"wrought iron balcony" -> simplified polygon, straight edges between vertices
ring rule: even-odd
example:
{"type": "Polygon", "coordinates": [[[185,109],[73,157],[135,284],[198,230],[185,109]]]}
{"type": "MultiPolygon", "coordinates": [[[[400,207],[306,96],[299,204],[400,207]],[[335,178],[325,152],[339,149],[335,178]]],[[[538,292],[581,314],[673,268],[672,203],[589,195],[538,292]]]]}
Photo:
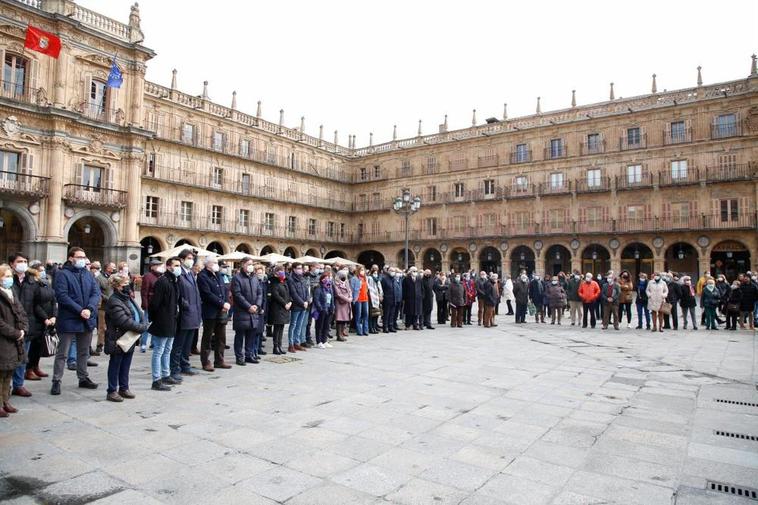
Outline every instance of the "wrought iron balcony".
{"type": "Polygon", "coordinates": [[[524,163],[532,161],[532,154],[531,150],[519,151],[517,150],[510,153],[510,163],[513,164],[524,163]]]}
{"type": "Polygon", "coordinates": [[[723,182],[749,180],[758,178],[758,164],[730,164],[732,165],[706,167],[705,172],[705,177],[707,182],[723,182]]]}
{"type": "Polygon", "coordinates": [[[63,189],[63,199],[70,204],[80,206],[101,208],[118,209],[126,207],[127,203],[127,192],[119,190],[75,184],[66,184],[63,189]]]}
{"type": "Polygon", "coordinates": [[[616,187],[617,191],[631,190],[641,188],[652,187],[653,183],[652,173],[643,170],[639,175],[625,174],[616,176],[616,187]]]}
{"type": "Polygon", "coordinates": [[[715,124],[711,125],[711,139],[720,139],[738,136],[742,136],[742,131],[740,123],[733,123],[731,124],[715,124]]]}
{"type": "Polygon", "coordinates": [[[49,193],[49,178],[35,175],[4,171],[0,171],[0,194],[6,194],[24,198],[37,199],[47,197],[49,193]]]}
{"type": "Polygon", "coordinates": [[[574,186],[576,193],[587,193],[608,191],[611,189],[610,184],[610,177],[602,176],[600,178],[591,180],[586,178],[575,181],[574,186]]]}
{"type": "Polygon", "coordinates": [[[671,145],[676,144],[687,143],[692,142],[692,132],[691,128],[687,128],[679,131],[672,131],[668,130],[664,131],[664,145],[671,145]]]}
{"type": "Polygon", "coordinates": [[[647,147],[647,139],[646,134],[643,133],[636,137],[631,137],[627,135],[620,137],[619,142],[619,147],[621,151],[628,150],[641,149],[647,147]]]}
{"type": "Polygon", "coordinates": [[[697,184],[700,180],[699,175],[699,171],[693,167],[687,167],[687,169],[676,171],[669,169],[659,173],[659,186],[676,186],[697,184]]]}

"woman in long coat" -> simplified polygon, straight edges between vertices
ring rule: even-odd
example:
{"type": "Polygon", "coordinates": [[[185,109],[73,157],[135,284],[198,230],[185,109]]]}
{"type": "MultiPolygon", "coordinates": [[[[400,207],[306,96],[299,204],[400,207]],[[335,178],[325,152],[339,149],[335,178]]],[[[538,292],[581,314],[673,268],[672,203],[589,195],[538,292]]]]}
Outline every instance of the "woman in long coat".
{"type": "Polygon", "coordinates": [[[11,413],[16,413],[17,409],[10,404],[11,386],[13,373],[18,366],[26,361],[26,357],[24,349],[24,337],[28,330],[28,319],[18,299],[14,296],[12,288],[13,284],[13,276],[11,268],[6,263],[0,266],[0,385],[2,401],[2,408],[0,408],[0,417],[6,417],[11,413]]]}
{"type": "Polygon", "coordinates": [[[268,307],[268,322],[272,325],[273,351],[274,355],[286,354],[282,347],[283,331],[284,325],[290,322],[290,318],[291,298],[287,287],[284,283],[286,277],[286,273],[282,267],[276,267],[274,274],[269,279],[269,285],[268,290],[270,294],[270,303],[268,307]]]}
{"type": "Polygon", "coordinates": [[[343,271],[339,271],[333,287],[336,301],[334,318],[336,322],[337,332],[337,340],[342,342],[346,341],[347,333],[347,326],[351,319],[351,307],[353,296],[349,283],[347,281],[347,274],[343,271]]]}
{"type": "Polygon", "coordinates": [[[656,273],[652,281],[647,284],[646,292],[648,299],[648,308],[652,313],[652,318],[653,324],[652,331],[663,331],[663,325],[664,315],[660,311],[661,305],[665,302],[668,295],[668,288],[666,282],[662,281],[660,273],[656,273]]]}

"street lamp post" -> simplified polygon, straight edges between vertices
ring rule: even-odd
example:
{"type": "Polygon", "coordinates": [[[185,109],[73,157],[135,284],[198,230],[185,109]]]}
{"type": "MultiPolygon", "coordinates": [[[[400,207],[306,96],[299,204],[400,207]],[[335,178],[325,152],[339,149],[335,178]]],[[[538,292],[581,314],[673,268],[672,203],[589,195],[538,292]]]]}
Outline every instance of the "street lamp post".
{"type": "Polygon", "coordinates": [[[418,196],[412,197],[409,189],[405,189],[401,196],[396,197],[393,203],[393,210],[398,214],[404,216],[405,224],[405,248],[404,252],[405,270],[407,270],[409,265],[409,217],[420,209],[421,203],[421,198],[418,196]]]}

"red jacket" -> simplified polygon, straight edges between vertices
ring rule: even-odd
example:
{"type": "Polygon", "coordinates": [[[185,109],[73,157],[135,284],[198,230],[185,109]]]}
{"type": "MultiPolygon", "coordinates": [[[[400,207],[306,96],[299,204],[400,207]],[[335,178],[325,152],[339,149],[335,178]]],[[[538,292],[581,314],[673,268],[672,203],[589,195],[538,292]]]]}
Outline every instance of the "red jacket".
{"type": "Polygon", "coordinates": [[[596,281],[592,280],[588,282],[586,280],[581,282],[578,291],[578,295],[581,300],[585,303],[591,303],[595,301],[599,296],[601,291],[599,286],[596,281]]]}
{"type": "Polygon", "coordinates": [[[145,274],[142,278],[141,289],[141,305],[143,310],[148,310],[149,304],[150,299],[154,293],[155,283],[160,276],[151,270],[145,274]]]}

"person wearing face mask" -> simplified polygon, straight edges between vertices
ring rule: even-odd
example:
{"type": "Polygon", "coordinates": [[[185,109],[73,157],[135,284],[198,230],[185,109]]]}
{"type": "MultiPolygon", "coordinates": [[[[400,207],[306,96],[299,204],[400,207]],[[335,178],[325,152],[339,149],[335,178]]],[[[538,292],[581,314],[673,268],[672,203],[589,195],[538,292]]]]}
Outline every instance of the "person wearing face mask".
{"type": "Polygon", "coordinates": [[[461,280],[461,275],[458,273],[454,273],[452,282],[449,283],[447,297],[451,314],[451,327],[458,328],[462,328],[463,324],[463,308],[465,305],[465,290],[461,280]]]}
{"type": "Polygon", "coordinates": [[[707,330],[717,330],[716,319],[716,308],[720,305],[721,299],[721,295],[718,289],[716,289],[715,282],[711,279],[707,281],[701,297],[701,305],[706,314],[705,325],[707,330]]]}
{"type": "Polygon", "coordinates": [[[660,273],[656,273],[653,278],[653,281],[648,283],[646,290],[648,301],[648,308],[652,313],[652,318],[653,324],[652,331],[656,331],[663,332],[663,315],[660,311],[661,306],[665,301],[668,294],[668,287],[665,281],[663,281],[660,273]]]}
{"type": "Polygon", "coordinates": [[[424,328],[429,329],[434,329],[431,324],[431,315],[434,304],[434,279],[432,276],[431,270],[425,269],[422,273],[421,281],[422,295],[422,306],[421,323],[424,328]]]}
{"type": "Polygon", "coordinates": [[[182,272],[179,278],[179,282],[181,306],[179,329],[174,340],[171,352],[171,366],[172,378],[178,382],[182,382],[184,376],[191,376],[197,374],[192,369],[190,362],[190,356],[193,346],[193,341],[198,330],[202,324],[202,304],[196,278],[193,272],[195,265],[195,255],[191,249],[184,249],[178,255],[182,263],[182,272]]]}
{"type": "Polygon", "coordinates": [[[670,314],[664,314],[664,329],[669,329],[678,330],[678,307],[681,296],[681,284],[676,276],[670,272],[666,272],[662,277],[662,280],[666,282],[668,289],[668,293],[666,300],[671,306],[670,314]]]}
{"type": "Polygon", "coordinates": [[[0,397],[2,401],[0,408],[0,417],[5,417],[19,411],[10,403],[12,376],[17,368],[26,362],[26,354],[24,348],[24,339],[28,329],[28,320],[27,315],[13,289],[14,282],[13,271],[9,265],[1,263],[0,268],[0,397]]]}
{"type": "MultiPolygon", "coordinates": [[[[316,287],[320,286],[320,277],[323,272],[323,267],[317,263],[312,265],[304,265],[303,267],[304,271],[303,276],[306,283],[308,285],[309,297],[313,299],[313,294],[316,287]]],[[[314,347],[314,342],[311,333],[311,326],[313,319],[311,310],[307,310],[307,319],[305,325],[305,341],[304,345],[307,347],[314,347]]]]}
{"type": "Polygon", "coordinates": [[[476,283],[471,273],[466,271],[462,276],[462,283],[465,293],[465,305],[463,308],[463,315],[462,317],[464,325],[472,325],[472,308],[477,296],[476,283]]]}
{"type": "MultiPolygon", "coordinates": [[[[233,329],[235,333],[234,342],[234,350],[237,366],[244,366],[248,363],[256,364],[260,361],[257,354],[262,327],[261,319],[263,315],[264,294],[262,282],[256,275],[256,266],[253,262],[253,258],[242,259],[240,271],[233,277],[231,285],[232,299],[234,303],[234,309],[233,329]]],[[[302,323],[306,320],[303,316],[302,323]]]]}
{"type": "Polygon", "coordinates": [[[478,325],[481,327],[484,316],[486,292],[489,290],[489,281],[486,272],[483,271],[479,272],[479,277],[476,281],[477,301],[477,308],[478,312],[477,315],[478,325]]]}
{"type": "Polygon", "coordinates": [[[272,326],[273,354],[278,355],[282,355],[287,353],[282,347],[284,325],[290,322],[291,317],[289,312],[292,305],[289,290],[285,283],[286,277],[286,273],[283,267],[277,265],[274,269],[269,281],[269,287],[270,299],[267,306],[268,312],[268,321],[272,326]]]}
{"type": "Polygon", "coordinates": [[[741,284],[739,280],[735,280],[732,284],[726,298],[726,330],[737,331],[737,325],[741,311],[740,312],[742,297],[741,284]]]}
{"type": "Polygon", "coordinates": [[[232,367],[224,362],[224,353],[226,342],[225,334],[231,305],[228,301],[229,297],[226,285],[220,272],[220,267],[216,258],[210,257],[205,260],[205,267],[198,275],[197,280],[201,301],[202,327],[201,352],[201,361],[202,369],[208,372],[213,372],[216,368],[227,369],[232,367]],[[213,349],[214,358],[213,365],[209,360],[211,349],[213,349]]]}
{"type": "MultiPolygon", "coordinates": [[[[38,289],[38,284],[26,273],[28,268],[28,258],[21,253],[16,252],[8,257],[8,261],[13,271],[13,289],[15,297],[20,303],[28,317],[32,316],[34,309],[34,301],[35,295],[38,289]]],[[[13,374],[12,389],[12,394],[17,396],[28,397],[32,395],[30,391],[24,386],[26,368],[26,364],[20,364],[13,374]]],[[[29,331],[26,331],[23,344],[25,353],[28,356],[31,344],[31,336],[29,331]]]]}
{"type": "MultiPolygon", "coordinates": [[[[449,301],[449,289],[451,284],[444,272],[440,272],[434,280],[433,290],[437,307],[437,324],[445,324],[447,321],[449,301]]],[[[462,307],[463,304],[459,305],[462,307]]]]}
{"type": "Polygon", "coordinates": [[[631,322],[632,318],[631,307],[634,296],[634,287],[631,279],[631,275],[629,271],[625,270],[621,272],[618,283],[620,289],[619,306],[619,312],[618,319],[620,324],[623,323],[623,316],[626,311],[627,317],[627,328],[631,328],[631,322]]]}
{"type": "Polygon", "coordinates": [[[289,344],[288,348],[288,352],[305,351],[308,347],[301,344],[305,344],[305,326],[307,319],[308,308],[310,307],[310,298],[308,284],[303,275],[303,267],[301,263],[293,263],[291,272],[286,281],[292,303],[290,314],[291,318],[288,333],[289,344]]]}
{"type": "MultiPolygon", "coordinates": [[[[347,271],[339,270],[333,287],[335,298],[335,309],[334,318],[336,322],[336,332],[338,341],[343,342],[347,340],[347,328],[352,317],[352,306],[353,294],[348,279],[347,271]]],[[[384,323],[388,325],[393,323],[384,323]]]]}
{"type": "Polygon", "coordinates": [[[54,288],[58,305],[58,315],[56,326],[58,331],[59,341],[55,359],[51,394],[59,395],[66,360],[72,340],[76,340],[77,358],[77,375],[80,388],[95,389],[99,386],[90,380],[87,370],[87,364],[93,331],[97,326],[97,310],[100,300],[100,289],[93,276],[86,268],[86,255],[83,249],[73,246],[68,252],[68,261],[60,271],[56,274],[54,288]]]}
{"type": "Polygon", "coordinates": [[[403,280],[403,293],[405,324],[405,329],[421,330],[423,297],[421,282],[416,267],[410,267],[406,276],[403,280]]]}
{"type": "Polygon", "coordinates": [[[512,304],[515,300],[513,292],[513,282],[509,274],[505,274],[505,279],[502,285],[503,292],[502,293],[508,309],[507,315],[514,315],[513,305],[512,304]]]}
{"type": "Polygon", "coordinates": [[[535,322],[539,323],[540,322],[545,323],[544,314],[544,305],[545,285],[543,280],[540,275],[534,272],[533,277],[529,284],[529,296],[536,309],[535,316],[535,322]]]}
{"type": "Polygon", "coordinates": [[[562,313],[567,301],[567,295],[565,289],[561,285],[557,276],[553,276],[546,290],[551,322],[552,325],[556,324],[561,325],[562,313]]]}
{"type": "Polygon", "coordinates": [[[39,364],[44,344],[45,332],[54,327],[56,322],[57,306],[55,299],[55,294],[48,282],[47,275],[41,263],[37,261],[30,265],[26,273],[37,285],[33,301],[33,313],[27,315],[29,320],[29,333],[31,341],[28,356],[28,362],[26,366],[25,380],[40,380],[49,375],[42,371],[39,364]]]}
{"type": "Polygon", "coordinates": [[[335,303],[333,299],[332,284],[329,274],[322,274],[319,279],[319,285],[314,289],[313,296],[313,303],[311,311],[313,315],[315,322],[316,347],[320,349],[332,348],[332,345],[328,343],[329,323],[334,311],[335,303]]]}
{"type": "MultiPolygon", "coordinates": [[[[749,275],[744,274],[740,274],[737,279],[740,283],[741,297],[740,310],[741,314],[739,323],[741,329],[745,329],[745,324],[750,331],[754,330],[754,325],[753,314],[756,301],[758,301],[758,287],[752,280],[749,275]]],[[[726,298],[726,296],[722,294],[722,298],[726,298]]]]}
{"type": "Polygon", "coordinates": [[[593,278],[592,274],[588,272],[585,276],[585,279],[581,283],[578,290],[578,294],[583,304],[582,324],[582,328],[587,328],[588,322],[593,330],[596,325],[596,315],[594,310],[594,306],[599,298],[601,294],[599,285],[593,278]]]}
{"type": "Polygon", "coordinates": [[[369,309],[369,333],[374,334],[378,334],[378,319],[381,315],[384,295],[383,289],[379,278],[378,267],[376,270],[372,270],[372,272],[368,279],[369,309]]]}
{"type": "Polygon", "coordinates": [[[619,286],[613,274],[610,271],[606,278],[606,282],[601,289],[601,300],[603,308],[603,315],[602,328],[606,330],[611,319],[615,330],[619,330],[619,302],[621,291],[619,286]]]}
{"type": "Polygon", "coordinates": [[[719,292],[720,296],[720,304],[716,312],[716,321],[717,325],[725,323],[719,317],[719,312],[726,315],[725,305],[725,301],[730,290],[730,286],[723,274],[720,274],[715,281],[716,288],[719,292]]]}
{"type": "Polygon", "coordinates": [[[581,284],[581,276],[579,272],[575,270],[567,281],[566,292],[567,301],[569,306],[569,310],[571,322],[571,326],[575,326],[577,324],[581,325],[582,321],[582,311],[581,313],[582,303],[580,297],[579,299],[578,291],[581,284]]]}
{"type": "Polygon", "coordinates": [[[171,375],[171,365],[170,361],[174,340],[180,326],[180,308],[182,304],[179,280],[183,273],[180,257],[170,257],[165,264],[165,270],[155,282],[153,292],[149,299],[148,310],[152,316],[150,329],[153,351],[151,359],[152,390],[161,391],[169,391],[172,385],[178,385],[182,381],[176,381],[171,375]]]}
{"type": "Polygon", "coordinates": [[[683,276],[682,279],[680,305],[682,310],[683,320],[683,328],[686,330],[688,326],[688,313],[690,316],[693,330],[698,330],[695,316],[696,302],[696,296],[694,287],[692,284],[690,276],[683,276]]]}
{"type": "Polygon", "coordinates": [[[365,273],[365,269],[362,265],[355,269],[354,283],[357,287],[358,291],[353,293],[354,302],[356,333],[359,336],[363,336],[368,335],[369,327],[369,310],[370,304],[368,282],[365,273]]]}
{"type": "Polygon", "coordinates": [[[114,402],[122,402],[126,399],[134,399],[135,395],[129,390],[129,372],[137,340],[129,348],[125,352],[116,342],[128,331],[139,333],[146,331],[148,326],[144,314],[131,297],[131,292],[129,288],[130,278],[124,271],[112,275],[109,279],[113,292],[105,306],[106,328],[106,335],[104,353],[110,356],[107,373],[108,381],[106,400],[114,402]]]}
{"type": "Polygon", "coordinates": [[[399,319],[404,321],[404,309],[403,290],[404,276],[402,271],[398,268],[393,267],[391,270],[394,274],[393,280],[394,282],[395,310],[394,319],[392,325],[395,331],[399,331],[398,320],[399,319]]]}
{"type": "Polygon", "coordinates": [[[639,279],[636,288],[636,298],[635,302],[637,311],[638,321],[637,329],[642,329],[643,321],[643,314],[645,321],[647,330],[650,330],[650,312],[648,308],[648,299],[646,291],[648,283],[647,274],[642,271],[639,275],[639,279]]]}
{"type": "MultiPolygon", "coordinates": [[[[155,284],[160,277],[165,271],[165,266],[159,258],[152,258],[149,262],[149,271],[144,274],[142,278],[140,290],[141,298],[141,307],[144,312],[145,318],[148,323],[150,322],[149,307],[150,300],[154,292],[155,284]]],[[[140,343],[140,350],[142,353],[146,352],[150,333],[146,330],[142,336],[140,343]]]]}
{"type": "Polygon", "coordinates": [[[89,270],[95,278],[101,292],[100,304],[98,308],[97,344],[95,349],[89,353],[93,356],[99,356],[103,348],[105,336],[105,318],[104,309],[108,299],[112,293],[112,288],[106,276],[102,272],[101,264],[98,260],[89,264],[89,270]]]}
{"type": "Polygon", "coordinates": [[[381,277],[380,282],[383,294],[382,309],[382,329],[383,333],[397,332],[395,327],[397,322],[396,311],[397,300],[395,297],[396,294],[394,278],[395,274],[393,268],[387,268],[381,277]]]}
{"type": "Polygon", "coordinates": [[[513,289],[516,305],[515,323],[520,324],[525,324],[526,322],[527,307],[529,299],[529,281],[526,272],[522,272],[514,283],[513,289]]]}

